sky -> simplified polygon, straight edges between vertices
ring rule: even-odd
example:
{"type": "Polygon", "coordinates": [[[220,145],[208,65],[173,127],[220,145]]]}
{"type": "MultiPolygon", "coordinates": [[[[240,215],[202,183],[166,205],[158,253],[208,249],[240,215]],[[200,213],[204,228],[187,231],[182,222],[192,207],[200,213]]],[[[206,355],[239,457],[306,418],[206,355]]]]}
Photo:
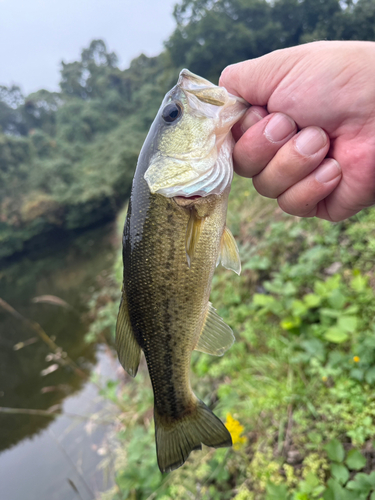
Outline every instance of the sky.
{"type": "Polygon", "coordinates": [[[123,69],[127,67],[132,59],[142,53],[150,56],[157,55],[163,48],[163,43],[173,31],[175,24],[172,14],[177,0],[0,0],[0,85],[18,84],[25,95],[43,88],[51,91],[59,90],[60,66],[61,61],[68,62],[78,60],[82,49],[88,46],[91,40],[100,38],[106,42],[108,51],[114,51],[119,59],[119,67],[123,69]]]}

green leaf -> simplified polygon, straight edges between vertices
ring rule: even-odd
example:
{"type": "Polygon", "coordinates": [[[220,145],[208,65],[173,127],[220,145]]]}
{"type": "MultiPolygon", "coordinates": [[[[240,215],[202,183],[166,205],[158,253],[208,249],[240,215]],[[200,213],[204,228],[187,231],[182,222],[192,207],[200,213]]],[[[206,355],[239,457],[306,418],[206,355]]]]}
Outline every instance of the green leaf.
{"type": "Polygon", "coordinates": [[[311,293],[310,294],[306,294],[303,298],[304,301],[308,308],[315,308],[319,306],[321,302],[321,297],[315,294],[311,293]]]}
{"type": "Polygon", "coordinates": [[[253,297],[253,301],[254,305],[265,306],[267,306],[271,304],[275,301],[275,298],[272,296],[264,294],[254,294],[253,297]]]}
{"type": "Polygon", "coordinates": [[[362,473],[358,473],[354,478],[354,480],[348,482],[347,486],[346,486],[348,489],[367,494],[373,489],[373,485],[370,478],[369,479],[369,475],[362,473]]]}
{"type": "Polygon", "coordinates": [[[370,482],[374,489],[375,489],[375,471],[371,472],[368,476],[368,481],[370,482]]]}
{"type": "Polygon", "coordinates": [[[358,320],[357,316],[351,315],[344,315],[340,317],[339,316],[337,326],[342,330],[349,333],[354,333],[357,327],[358,320]]]}
{"type": "Polygon", "coordinates": [[[362,369],[357,368],[353,368],[350,372],[350,377],[355,379],[359,381],[362,381],[364,377],[364,370],[362,369]]]}
{"type": "Polygon", "coordinates": [[[365,374],[365,379],[368,384],[373,384],[375,381],[375,367],[372,367],[366,371],[365,374]]]}
{"type": "Polygon", "coordinates": [[[323,498],[325,500],[359,500],[357,493],[350,492],[345,489],[334,479],[330,478],[327,483],[328,487],[324,493],[323,498]]]}
{"type": "Polygon", "coordinates": [[[268,484],[266,490],[266,500],[288,500],[288,497],[287,486],[283,484],[279,485],[272,484],[268,484]]]}
{"type": "Polygon", "coordinates": [[[349,337],[348,333],[336,327],[330,327],[326,332],[324,336],[328,341],[339,344],[345,342],[348,338],[349,337]]]}
{"type": "Polygon", "coordinates": [[[342,444],[336,439],[332,439],[325,447],[325,449],[330,460],[340,463],[343,462],[345,456],[345,452],[342,444]]]}
{"type": "Polygon", "coordinates": [[[375,492],[373,492],[370,497],[370,500],[375,500],[375,492]]]}
{"type": "Polygon", "coordinates": [[[343,309],[344,306],[347,300],[346,296],[341,293],[338,289],[334,289],[328,298],[328,301],[333,309],[343,309]]]}
{"type": "Polygon", "coordinates": [[[357,471],[363,468],[366,464],[366,458],[357,450],[353,449],[351,450],[350,450],[345,461],[345,462],[349,468],[349,469],[353,470],[357,470],[357,471]]]}
{"type": "Polygon", "coordinates": [[[333,477],[337,480],[339,484],[344,485],[348,480],[350,475],[348,469],[342,464],[333,463],[332,465],[331,463],[331,472],[333,477]]]}
{"type": "Polygon", "coordinates": [[[358,269],[358,273],[354,275],[354,271],[353,273],[354,277],[351,281],[351,286],[354,291],[359,292],[363,291],[366,287],[367,286],[368,278],[364,276],[360,276],[358,269]]]}
{"type": "Polygon", "coordinates": [[[334,318],[338,318],[342,313],[341,311],[333,310],[335,309],[324,308],[320,308],[319,313],[323,316],[334,318]]]}

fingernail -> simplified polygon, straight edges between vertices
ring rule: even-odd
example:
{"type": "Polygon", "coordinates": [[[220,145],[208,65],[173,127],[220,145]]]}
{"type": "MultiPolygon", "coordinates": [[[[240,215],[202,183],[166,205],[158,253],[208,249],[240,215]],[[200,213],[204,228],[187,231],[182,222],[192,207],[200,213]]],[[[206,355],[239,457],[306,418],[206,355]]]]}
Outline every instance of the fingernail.
{"type": "Polygon", "coordinates": [[[316,180],[321,183],[326,183],[334,179],[341,174],[341,169],[339,164],[336,160],[332,159],[326,159],[317,170],[315,176],[316,180]]]}
{"type": "Polygon", "coordinates": [[[268,139],[273,142],[278,142],[284,139],[293,132],[296,128],[294,121],[286,115],[281,113],[277,113],[272,116],[265,129],[265,134],[268,139]]]}
{"type": "Polygon", "coordinates": [[[263,118],[260,113],[256,110],[252,108],[250,108],[243,119],[240,126],[242,133],[246,132],[249,128],[258,122],[263,118]]]}
{"type": "Polygon", "coordinates": [[[316,153],[326,145],[327,141],[327,137],[325,133],[321,129],[313,127],[309,127],[301,131],[296,138],[296,147],[301,154],[305,156],[310,156],[316,153]]]}

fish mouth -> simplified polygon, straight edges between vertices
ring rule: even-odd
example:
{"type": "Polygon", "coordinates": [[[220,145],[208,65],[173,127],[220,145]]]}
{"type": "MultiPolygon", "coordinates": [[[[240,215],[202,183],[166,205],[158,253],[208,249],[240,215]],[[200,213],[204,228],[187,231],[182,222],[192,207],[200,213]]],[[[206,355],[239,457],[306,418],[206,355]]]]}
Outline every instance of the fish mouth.
{"type": "Polygon", "coordinates": [[[194,195],[190,196],[177,196],[173,197],[174,202],[179,206],[182,207],[187,208],[191,206],[194,202],[203,198],[203,196],[199,195],[194,195]]]}

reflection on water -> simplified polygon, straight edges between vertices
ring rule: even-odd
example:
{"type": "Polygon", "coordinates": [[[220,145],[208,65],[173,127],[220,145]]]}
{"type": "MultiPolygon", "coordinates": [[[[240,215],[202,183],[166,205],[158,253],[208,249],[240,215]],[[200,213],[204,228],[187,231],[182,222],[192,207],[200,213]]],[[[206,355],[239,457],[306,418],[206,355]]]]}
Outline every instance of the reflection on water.
{"type": "MultiPolygon", "coordinates": [[[[24,316],[38,322],[63,350],[88,374],[98,362],[98,346],[85,344],[84,337],[89,326],[82,320],[89,297],[98,285],[98,277],[110,269],[119,246],[114,235],[113,224],[88,232],[68,244],[59,243],[58,249],[50,255],[46,251],[42,259],[37,255],[25,257],[21,261],[10,264],[0,270],[0,296],[24,316]],[[66,309],[55,305],[30,302],[33,297],[47,294],[58,296],[71,305],[73,309],[66,309]]],[[[64,416],[50,418],[45,416],[0,414],[0,472],[1,498],[6,500],[55,498],[62,499],[93,498],[90,488],[96,489],[95,485],[85,485],[84,476],[93,472],[100,458],[95,449],[104,434],[103,428],[99,429],[90,437],[84,432],[82,420],[72,426],[72,421],[64,416]],[[83,478],[78,476],[73,464],[80,463],[83,478]],[[62,433],[69,429],[61,442],[62,433]]],[[[48,346],[23,324],[0,309],[0,407],[46,410],[56,405],[62,405],[64,410],[79,414],[93,412],[92,402],[97,392],[96,386],[87,382],[69,367],[60,367],[55,371],[42,376],[55,361],[51,358],[48,346]],[[22,341],[28,345],[15,351],[14,346],[22,341]]],[[[102,365],[105,359],[104,354],[99,354],[99,360],[102,365]]]]}

